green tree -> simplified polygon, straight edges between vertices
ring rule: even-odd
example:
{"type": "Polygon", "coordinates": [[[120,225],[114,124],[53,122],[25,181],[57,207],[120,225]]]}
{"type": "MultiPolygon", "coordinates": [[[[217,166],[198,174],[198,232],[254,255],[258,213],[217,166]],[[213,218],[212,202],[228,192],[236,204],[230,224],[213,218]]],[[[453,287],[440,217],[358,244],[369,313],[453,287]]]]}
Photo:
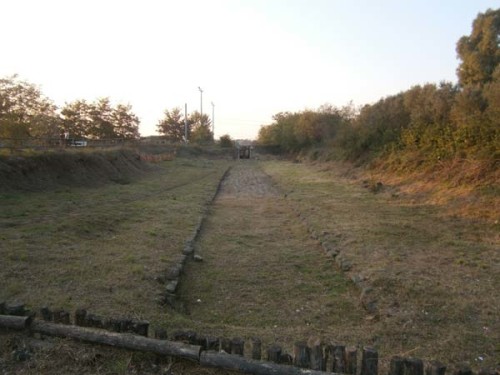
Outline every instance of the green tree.
{"type": "Polygon", "coordinates": [[[200,115],[200,112],[196,111],[189,116],[189,121],[192,125],[192,130],[190,138],[189,137],[190,142],[198,144],[203,144],[214,143],[213,134],[210,129],[211,125],[211,122],[207,114],[200,115]]]}
{"type": "Polygon", "coordinates": [[[231,138],[230,135],[227,134],[222,136],[219,139],[219,143],[220,147],[225,148],[230,148],[234,146],[234,142],[231,138]]]}
{"type": "Polygon", "coordinates": [[[130,139],[137,139],[140,137],[139,130],[140,119],[132,112],[132,105],[127,105],[119,104],[113,109],[111,117],[114,128],[114,133],[117,138],[130,139]]]}
{"type": "Polygon", "coordinates": [[[102,98],[91,104],[90,111],[90,115],[91,121],[90,132],[86,135],[90,138],[101,139],[111,139],[117,137],[117,135],[115,132],[115,127],[113,121],[112,115],[113,111],[110,100],[107,96],[106,98],[102,98]]]}
{"type": "Polygon", "coordinates": [[[84,100],[77,100],[73,102],[65,104],[61,111],[62,123],[63,130],[69,132],[71,138],[107,139],[119,138],[128,139],[135,139],[139,137],[139,118],[133,113],[131,105],[125,105],[119,104],[115,107],[112,106],[109,98],[102,98],[94,102],[89,103],[84,100]]]}
{"type": "Polygon", "coordinates": [[[473,22],[471,35],[467,36],[463,36],[458,42],[456,48],[458,56],[462,61],[457,70],[460,85],[464,86],[474,84],[484,84],[491,81],[493,73],[496,67],[500,62],[499,33],[500,35],[500,9],[494,10],[489,9],[484,13],[479,13],[473,22]]]}
{"type": "Polygon", "coordinates": [[[9,138],[47,137],[56,136],[58,131],[58,124],[56,111],[56,107],[50,99],[46,98],[36,86],[30,83],[20,80],[17,75],[12,76],[0,79],[0,137],[9,138]]]}
{"type": "MultiPolygon", "coordinates": [[[[180,142],[184,141],[185,133],[185,123],[184,118],[182,114],[181,108],[176,107],[171,110],[164,110],[164,118],[158,122],[157,126],[157,130],[160,134],[164,135],[167,139],[173,142],[180,142]]],[[[188,139],[190,139],[191,127],[191,118],[188,121],[187,133],[188,131],[188,139]]]]}
{"type": "Polygon", "coordinates": [[[90,115],[91,105],[84,100],[77,100],[70,103],[65,103],[65,106],[61,109],[62,125],[63,131],[68,132],[71,138],[78,138],[87,137],[90,133],[92,120],[90,115]]]}

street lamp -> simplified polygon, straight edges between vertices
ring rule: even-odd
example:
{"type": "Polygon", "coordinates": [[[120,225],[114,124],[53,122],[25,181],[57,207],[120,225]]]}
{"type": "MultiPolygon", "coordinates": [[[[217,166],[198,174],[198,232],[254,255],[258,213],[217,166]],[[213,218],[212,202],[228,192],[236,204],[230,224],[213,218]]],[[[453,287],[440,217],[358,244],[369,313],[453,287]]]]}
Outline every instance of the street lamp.
{"type": "Polygon", "coordinates": [[[199,88],[198,86],[198,88],[200,92],[200,124],[202,123],[203,107],[203,91],[200,86],[199,88]]]}

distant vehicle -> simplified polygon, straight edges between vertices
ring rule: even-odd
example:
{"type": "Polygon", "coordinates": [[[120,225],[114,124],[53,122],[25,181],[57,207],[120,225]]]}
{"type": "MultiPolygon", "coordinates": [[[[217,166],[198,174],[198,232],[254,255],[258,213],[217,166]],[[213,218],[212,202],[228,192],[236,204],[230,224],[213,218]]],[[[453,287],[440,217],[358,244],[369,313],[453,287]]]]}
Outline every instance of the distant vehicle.
{"type": "Polygon", "coordinates": [[[252,147],[250,146],[239,146],[238,151],[238,155],[239,159],[250,159],[251,157],[251,153],[252,147]]]}
{"type": "Polygon", "coordinates": [[[71,140],[70,145],[70,146],[77,147],[86,147],[87,145],[87,141],[83,140],[71,140]]]}

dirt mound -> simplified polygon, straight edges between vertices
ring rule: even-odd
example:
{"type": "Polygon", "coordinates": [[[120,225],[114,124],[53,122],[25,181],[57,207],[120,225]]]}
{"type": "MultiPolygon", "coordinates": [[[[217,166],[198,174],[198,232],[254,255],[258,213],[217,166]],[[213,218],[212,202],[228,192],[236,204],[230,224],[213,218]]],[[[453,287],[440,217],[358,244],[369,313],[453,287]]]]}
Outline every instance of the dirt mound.
{"type": "Polygon", "coordinates": [[[37,191],[52,189],[58,186],[99,186],[110,182],[126,184],[152,167],[141,160],[139,154],[132,150],[124,150],[100,151],[91,152],[85,151],[58,152],[37,154],[27,156],[14,156],[0,158],[0,190],[14,190],[37,191]]]}

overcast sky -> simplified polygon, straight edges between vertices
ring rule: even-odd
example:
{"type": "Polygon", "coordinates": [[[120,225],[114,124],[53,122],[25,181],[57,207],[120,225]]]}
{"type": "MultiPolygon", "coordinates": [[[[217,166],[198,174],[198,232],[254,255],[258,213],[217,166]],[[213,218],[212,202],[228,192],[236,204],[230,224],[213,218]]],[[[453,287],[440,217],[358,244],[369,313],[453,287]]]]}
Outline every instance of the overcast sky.
{"type": "Polygon", "coordinates": [[[466,0],[131,0],[0,0],[2,45],[0,57],[0,77],[18,73],[20,78],[40,86],[42,92],[60,106],[77,99],[95,100],[100,97],[110,97],[113,103],[131,104],[134,112],[141,118],[141,135],[153,135],[164,110],[187,104],[189,112],[200,109],[200,86],[203,90],[203,112],[212,115],[211,101],[215,104],[215,137],[228,133],[234,138],[255,138],[261,125],[270,123],[276,112],[315,109],[326,102],[340,107],[352,100],[357,105],[375,102],[382,97],[406,90],[413,85],[444,80],[456,82],[457,59],[454,45],[461,36],[470,34],[472,22],[479,12],[500,7],[500,1],[466,0]]]}

